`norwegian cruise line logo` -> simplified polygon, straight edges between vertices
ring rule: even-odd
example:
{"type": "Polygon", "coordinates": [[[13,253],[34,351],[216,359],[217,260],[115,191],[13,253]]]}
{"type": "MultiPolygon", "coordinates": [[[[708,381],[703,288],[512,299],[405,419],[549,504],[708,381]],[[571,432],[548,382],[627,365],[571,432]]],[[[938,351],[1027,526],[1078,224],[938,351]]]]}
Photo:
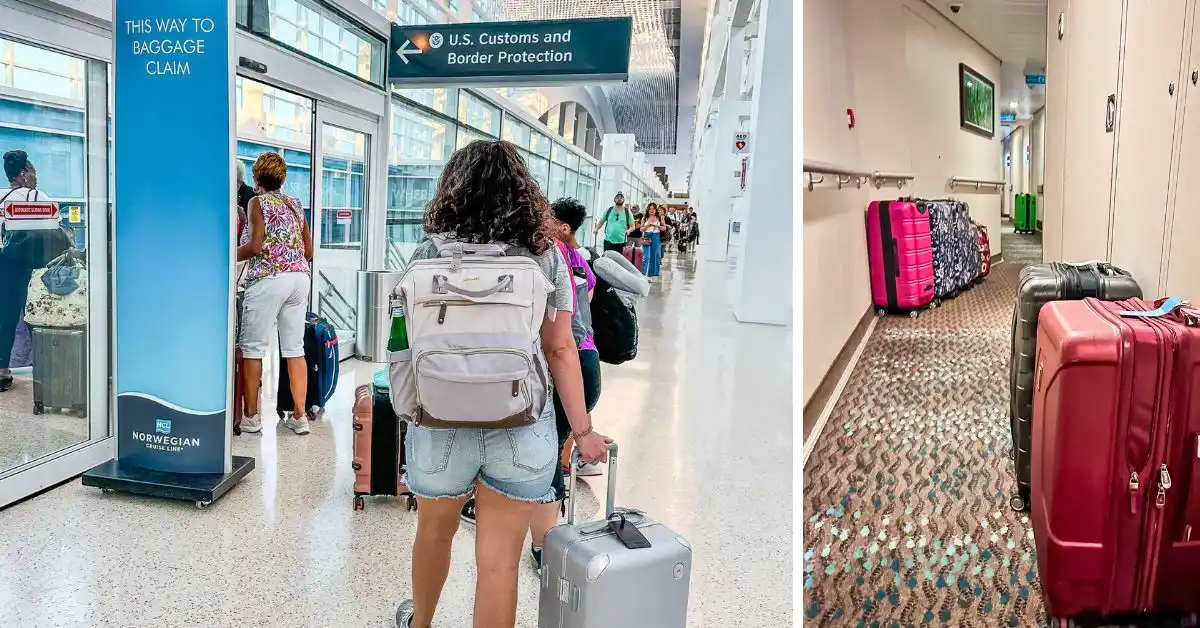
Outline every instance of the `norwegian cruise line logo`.
{"type": "Polygon", "coordinates": [[[148,449],[172,453],[179,453],[187,449],[200,447],[200,439],[196,437],[172,435],[173,430],[172,419],[155,419],[154,433],[135,430],[131,431],[134,440],[142,443],[144,447],[148,449]]]}

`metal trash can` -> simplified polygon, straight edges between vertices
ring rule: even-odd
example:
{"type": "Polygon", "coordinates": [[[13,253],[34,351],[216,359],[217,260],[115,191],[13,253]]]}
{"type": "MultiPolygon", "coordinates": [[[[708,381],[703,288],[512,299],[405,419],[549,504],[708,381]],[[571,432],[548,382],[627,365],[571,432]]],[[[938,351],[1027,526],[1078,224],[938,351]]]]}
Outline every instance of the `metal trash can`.
{"type": "Polygon", "coordinates": [[[358,317],[355,349],[359,359],[370,362],[382,363],[387,361],[387,346],[390,334],[391,316],[390,300],[394,289],[402,275],[403,271],[377,270],[358,272],[358,317]]]}

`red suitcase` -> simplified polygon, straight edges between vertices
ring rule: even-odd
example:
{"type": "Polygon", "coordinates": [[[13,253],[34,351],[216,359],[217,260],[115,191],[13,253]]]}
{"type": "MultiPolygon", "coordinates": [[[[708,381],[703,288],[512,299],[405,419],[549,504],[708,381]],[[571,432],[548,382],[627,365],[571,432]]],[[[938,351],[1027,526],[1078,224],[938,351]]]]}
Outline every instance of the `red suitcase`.
{"type": "Polygon", "coordinates": [[[622,252],[624,257],[639,270],[643,269],[644,252],[641,246],[628,246],[624,248],[622,252]]]}
{"type": "Polygon", "coordinates": [[[930,217],[925,206],[909,201],[872,201],[867,210],[867,238],[870,275],[873,301],[880,315],[890,312],[906,312],[915,317],[917,310],[929,304],[934,298],[934,275],[930,217]]]}
{"type": "Polygon", "coordinates": [[[990,273],[991,261],[990,242],[986,226],[976,223],[975,226],[977,234],[977,245],[979,249],[980,257],[980,272],[978,278],[981,279],[985,277],[990,273]]]}
{"type": "Polygon", "coordinates": [[[1033,416],[1031,510],[1040,581],[1048,612],[1055,617],[1155,612],[1194,612],[1200,610],[1200,332],[1196,310],[1176,310],[1163,317],[1152,303],[1140,300],[1109,302],[1088,298],[1081,301],[1054,301],[1041,308],[1037,333],[1033,416]],[[1159,314],[1136,318],[1118,313],[1124,310],[1159,314]]]}

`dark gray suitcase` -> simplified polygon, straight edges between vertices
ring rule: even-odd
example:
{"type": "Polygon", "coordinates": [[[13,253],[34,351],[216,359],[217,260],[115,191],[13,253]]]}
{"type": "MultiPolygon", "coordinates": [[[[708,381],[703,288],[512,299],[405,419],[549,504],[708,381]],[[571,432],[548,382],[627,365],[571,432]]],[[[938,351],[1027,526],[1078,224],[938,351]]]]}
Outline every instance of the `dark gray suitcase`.
{"type": "Polygon", "coordinates": [[[33,387],[34,414],[42,414],[48,412],[70,414],[85,418],[87,411],[87,335],[84,329],[35,327],[32,331],[33,387]]]}
{"type": "Polygon", "coordinates": [[[1078,300],[1088,297],[1109,300],[1141,298],[1143,292],[1131,275],[1125,271],[1104,262],[1089,262],[1077,264],[1055,262],[1026,266],[1019,275],[1017,300],[1012,319],[1012,344],[1010,362],[1010,423],[1013,444],[1012,453],[1017,490],[1010,500],[1010,507],[1023,512],[1029,505],[1031,466],[1030,456],[1032,431],[1034,370],[1038,317],[1042,306],[1051,301],[1078,300]]]}
{"type": "MultiPolygon", "coordinates": [[[[605,520],[576,525],[574,499],[569,499],[568,522],[549,530],[544,541],[538,628],[682,628],[686,626],[692,555],[690,544],[680,535],[636,510],[615,508],[615,486],[617,467],[617,446],[610,444],[605,520]],[[635,526],[650,546],[631,550],[609,527],[609,521],[622,522],[627,526],[635,526]]],[[[577,454],[572,454],[570,486],[575,487],[577,454]]]]}

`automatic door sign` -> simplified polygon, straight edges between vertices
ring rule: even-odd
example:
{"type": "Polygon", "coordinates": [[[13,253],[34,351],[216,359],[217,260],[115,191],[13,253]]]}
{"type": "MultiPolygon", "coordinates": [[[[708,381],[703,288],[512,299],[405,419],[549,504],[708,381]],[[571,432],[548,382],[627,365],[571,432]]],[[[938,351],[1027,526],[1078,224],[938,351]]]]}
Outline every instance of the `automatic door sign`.
{"type": "Polygon", "coordinates": [[[5,202],[3,210],[5,230],[42,230],[59,228],[59,207],[57,203],[52,201],[23,201],[19,202],[5,202]]]}

